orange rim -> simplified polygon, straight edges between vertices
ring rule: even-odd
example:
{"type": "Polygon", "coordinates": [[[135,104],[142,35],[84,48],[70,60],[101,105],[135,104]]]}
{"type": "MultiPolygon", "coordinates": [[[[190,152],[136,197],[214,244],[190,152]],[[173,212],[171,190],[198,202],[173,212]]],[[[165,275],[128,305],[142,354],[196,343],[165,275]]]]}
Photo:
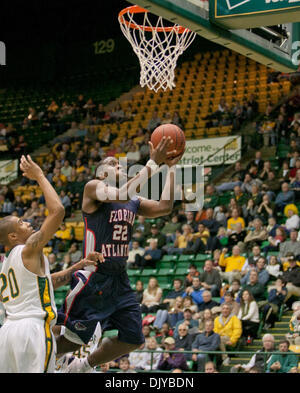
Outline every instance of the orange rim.
{"type": "Polygon", "coordinates": [[[186,31],[190,30],[181,26],[165,27],[153,27],[135,24],[128,21],[123,16],[129,12],[130,14],[145,13],[149,12],[147,10],[135,5],[136,6],[131,6],[124,9],[120,11],[119,16],[119,22],[133,29],[139,30],[141,29],[145,31],[152,32],[150,31],[163,32],[171,32],[175,30],[178,34],[182,34],[186,31]]]}

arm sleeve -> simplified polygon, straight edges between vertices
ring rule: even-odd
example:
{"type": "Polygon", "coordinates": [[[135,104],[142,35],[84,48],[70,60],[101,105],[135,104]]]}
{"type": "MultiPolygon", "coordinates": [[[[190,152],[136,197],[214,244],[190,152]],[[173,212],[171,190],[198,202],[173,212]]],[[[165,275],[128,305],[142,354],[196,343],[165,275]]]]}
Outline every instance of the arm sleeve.
{"type": "Polygon", "coordinates": [[[241,336],[242,332],[242,325],[240,320],[235,316],[233,316],[234,319],[233,324],[233,328],[232,333],[230,337],[231,342],[234,344],[238,343],[237,342],[241,336]]]}

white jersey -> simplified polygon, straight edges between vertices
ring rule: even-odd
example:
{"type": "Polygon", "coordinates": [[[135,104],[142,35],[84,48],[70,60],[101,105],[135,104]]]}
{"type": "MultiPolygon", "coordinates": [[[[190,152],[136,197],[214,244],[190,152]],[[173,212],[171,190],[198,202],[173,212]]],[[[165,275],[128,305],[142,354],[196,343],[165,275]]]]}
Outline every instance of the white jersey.
{"type": "Polygon", "coordinates": [[[0,276],[0,293],[6,314],[6,318],[4,324],[0,329],[0,373],[31,373],[54,372],[55,366],[56,342],[51,328],[56,322],[57,314],[52,283],[50,273],[48,260],[45,256],[45,276],[41,277],[31,272],[25,268],[22,259],[22,251],[25,245],[21,245],[13,248],[4,260],[0,276]]]}
{"type": "Polygon", "coordinates": [[[9,254],[4,260],[0,276],[1,282],[1,294],[7,317],[11,320],[29,318],[36,318],[44,320],[46,324],[52,326],[56,323],[57,313],[54,297],[53,287],[50,272],[48,259],[44,256],[45,264],[45,277],[38,276],[25,268],[22,258],[22,251],[25,245],[20,245],[14,247],[9,254]]]}

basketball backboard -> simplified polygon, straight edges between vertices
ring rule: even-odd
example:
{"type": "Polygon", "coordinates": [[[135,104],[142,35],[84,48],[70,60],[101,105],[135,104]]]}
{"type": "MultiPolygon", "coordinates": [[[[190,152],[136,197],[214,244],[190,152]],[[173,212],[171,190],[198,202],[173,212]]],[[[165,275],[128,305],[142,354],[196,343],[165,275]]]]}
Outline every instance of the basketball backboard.
{"type": "MultiPolygon", "coordinates": [[[[287,23],[283,25],[285,35],[268,28],[270,20],[266,17],[266,23],[260,28],[236,29],[236,25],[231,28],[213,20],[212,13],[212,7],[217,0],[204,1],[198,0],[129,0],[131,3],[136,4],[144,8],[153,14],[160,15],[171,22],[187,27],[208,40],[225,47],[281,72],[293,72],[298,69],[299,63],[293,54],[300,46],[300,23],[287,23]]],[[[220,0],[226,4],[229,12],[236,12],[240,7],[250,6],[253,0],[220,0]]],[[[300,0],[292,0],[294,6],[300,7],[300,0]]],[[[285,13],[282,13],[282,24],[286,20],[285,13]]],[[[285,3],[289,3],[291,0],[286,0],[285,3]]],[[[278,12],[274,11],[277,18],[278,12]]],[[[271,0],[266,0],[266,2],[271,2],[271,0]]]]}

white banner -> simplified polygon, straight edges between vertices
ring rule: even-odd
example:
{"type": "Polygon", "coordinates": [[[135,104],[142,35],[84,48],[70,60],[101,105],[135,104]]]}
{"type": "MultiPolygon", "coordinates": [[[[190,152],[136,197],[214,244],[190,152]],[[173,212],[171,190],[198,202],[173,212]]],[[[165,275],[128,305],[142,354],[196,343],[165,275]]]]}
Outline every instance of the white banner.
{"type": "Polygon", "coordinates": [[[209,166],[225,164],[231,164],[237,162],[241,157],[241,136],[231,136],[229,137],[211,138],[194,140],[190,140],[186,141],[186,149],[184,155],[179,163],[181,165],[200,165],[209,166]]]}
{"type": "Polygon", "coordinates": [[[18,177],[18,160],[17,159],[13,160],[0,161],[0,185],[4,185],[8,184],[14,180],[18,177]]]}

